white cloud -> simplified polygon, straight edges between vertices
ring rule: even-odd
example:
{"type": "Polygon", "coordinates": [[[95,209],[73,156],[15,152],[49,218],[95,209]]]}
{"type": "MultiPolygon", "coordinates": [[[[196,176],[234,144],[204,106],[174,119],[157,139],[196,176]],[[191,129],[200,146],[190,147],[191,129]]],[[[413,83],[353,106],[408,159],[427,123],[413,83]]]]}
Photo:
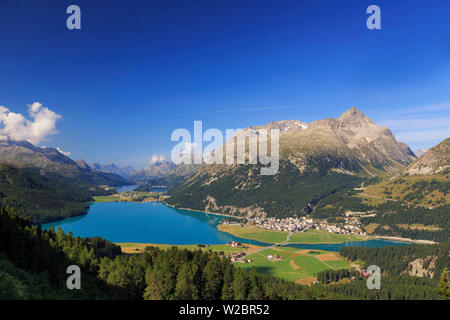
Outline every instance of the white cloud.
{"type": "Polygon", "coordinates": [[[449,137],[450,137],[450,129],[439,129],[437,130],[425,130],[415,131],[415,130],[399,132],[396,136],[397,140],[410,144],[417,143],[417,145],[421,145],[426,142],[430,142],[431,148],[434,144],[442,141],[449,137]]]}
{"type": "Polygon", "coordinates": [[[378,115],[377,123],[391,129],[395,135],[397,140],[407,143],[414,150],[422,148],[426,149],[432,147],[450,136],[450,102],[437,104],[399,109],[394,108],[388,112],[382,113],[378,115]]]}
{"type": "Polygon", "coordinates": [[[443,112],[450,110],[450,102],[446,102],[444,103],[434,104],[421,106],[402,109],[398,110],[398,113],[405,114],[414,114],[426,112],[431,112],[435,111],[436,112],[441,111],[445,111],[443,112]]]}
{"type": "Polygon", "coordinates": [[[164,155],[159,155],[153,154],[149,162],[150,164],[151,165],[163,162],[167,161],[166,160],[166,159],[164,155]]]}
{"type": "Polygon", "coordinates": [[[57,151],[64,155],[68,157],[69,156],[72,154],[70,152],[66,152],[59,148],[59,147],[55,148],[57,149],[57,151]]]}
{"type": "Polygon", "coordinates": [[[25,140],[31,142],[29,143],[37,144],[46,138],[47,136],[58,133],[56,129],[56,122],[62,117],[58,114],[57,114],[46,107],[43,107],[41,103],[36,102],[28,107],[29,120],[21,114],[12,112],[4,106],[0,106],[0,139],[4,140],[8,138],[15,140],[25,140]]]}

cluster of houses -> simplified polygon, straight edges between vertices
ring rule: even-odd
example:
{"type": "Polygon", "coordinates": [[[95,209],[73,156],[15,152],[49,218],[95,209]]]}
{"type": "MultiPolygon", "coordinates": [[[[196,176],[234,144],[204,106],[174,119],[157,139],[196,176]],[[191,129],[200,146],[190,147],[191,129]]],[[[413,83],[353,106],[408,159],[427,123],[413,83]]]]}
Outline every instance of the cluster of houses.
{"type": "Polygon", "coordinates": [[[231,262],[251,263],[253,261],[250,259],[246,259],[246,253],[244,252],[233,252],[229,254],[229,259],[230,257],[231,262]]]}
{"type": "MultiPolygon", "coordinates": [[[[246,253],[244,252],[233,252],[229,254],[229,259],[230,257],[231,262],[234,262],[249,263],[253,261],[250,259],[245,259],[246,255],[246,253]]],[[[248,247],[239,242],[235,241],[233,241],[227,244],[234,248],[244,248],[244,249],[248,248],[248,247]]]]}
{"type": "Polygon", "coordinates": [[[119,196],[119,198],[135,198],[137,197],[136,193],[135,193],[131,191],[132,192],[121,192],[116,194],[116,196],[119,196]]]}
{"type": "Polygon", "coordinates": [[[114,195],[119,197],[120,201],[133,201],[137,199],[139,200],[137,201],[148,202],[157,201],[157,199],[161,200],[167,197],[167,196],[157,194],[159,193],[146,192],[148,193],[140,192],[138,193],[134,191],[131,191],[127,192],[120,192],[114,195]]]}
{"type": "Polygon", "coordinates": [[[281,218],[283,219],[271,217],[266,219],[262,218],[250,218],[249,222],[257,226],[268,230],[272,230],[290,232],[301,232],[305,231],[314,227],[314,223],[313,219],[307,219],[306,217],[296,218],[281,218]]]}
{"type": "Polygon", "coordinates": [[[269,261],[278,261],[283,260],[283,257],[280,256],[276,254],[272,255],[268,255],[267,257],[269,261]]]}
{"type": "Polygon", "coordinates": [[[310,229],[322,230],[334,233],[343,234],[348,234],[365,235],[365,232],[362,231],[360,227],[360,223],[359,219],[354,217],[350,218],[345,218],[345,223],[339,225],[326,223],[326,220],[318,221],[304,216],[299,218],[295,217],[285,218],[276,218],[272,217],[264,219],[265,218],[250,218],[249,222],[257,226],[268,230],[272,230],[288,232],[304,232],[310,229]]]}

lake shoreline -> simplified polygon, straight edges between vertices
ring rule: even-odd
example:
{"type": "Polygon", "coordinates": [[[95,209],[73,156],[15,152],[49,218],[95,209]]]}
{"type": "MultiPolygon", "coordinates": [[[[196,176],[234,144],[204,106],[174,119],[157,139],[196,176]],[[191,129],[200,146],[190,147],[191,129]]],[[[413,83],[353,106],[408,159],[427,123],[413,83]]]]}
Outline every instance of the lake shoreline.
{"type": "MultiPolygon", "coordinates": [[[[415,239],[405,238],[391,236],[365,235],[360,237],[366,239],[358,239],[352,241],[365,241],[373,239],[387,240],[397,242],[406,242],[420,244],[437,244],[437,242],[430,240],[415,239]]],[[[177,209],[186,210],[205,213],[220,216],[230,217],[240,219],[245,219],[245,217],[241,217],[224,214],[193,209],[187,208],[182,208],[174,206],[165,202],[160,202],[169,207],[177,209]]],[[[241,237],[232,233],[220,230],[219,225],[215,227],[220,231],[225,232],[232,235],[237,237],[241,237]]],[[[315,243],[307,243],[293,242],[287,244],[317,244],[315,243]]],[[[329,243],[327,242],[316,243],[319,244],[337,244],[332,242],[329,243]]],[[[246,238],[241,239],[260,241],[254,239],[246,238]]],[[[344,243],[348,241],[346,241],[339,243],[344,243]]]]}
{"type": "Polygon", "coordinates": [[[242,217],[225,214],[213,212],[206,211],[202,210],[186,208],[177,207],[177,206],[169,204],[165,202],[159,202],[167,206],[175,209],[186,210],[197,212],[201,212],[202,213],[215,215],[219,216],[223,216],[232,218],[241,219],[245,219],[245,217],[242,217]]]}
{"type": "Polygon", "coordinates": [[[374,235],[370,237],[372,237],[375,239],[387,240],[394,241],[403,242],[407,242],[419,244],[437,244],[439,243],[431,240],[424,240],[416,239],[418,240],[408,238],[404,238],[391,236],[380,236],[374,235]]]}
{"type": "MultiPolygon", "coordinates": [[[[123,202],[114,202],[96,203],[91,206],[88,214],[64,219],[43,225],[43,230],[52,227],[56,229],[60,227],[67,232],[72,231],[76,236],[85,237],[99,236],[114,242],[154,243],[161,244],[179,245],[206,244],[211,245],[228,243],[233,240],[239,242],[264,246],[283,242],[287,245],[325,245],[331,245],[343,244],[347,242],[360,242],[369,241],[373,239],[407,243],[432,243],[427,241],[378,236],[353,237],[349,238],[339,237],[330,233],[313,234],[305,233],[305,238],[294,233],[289,242],[285,241],[288,233],[270,234],[272,231],[258,228],[257,233],[254,237],[241,232],[235,233],[227,229],[223,231],[222,227],[231,226],[219,223],[226,217],[234,217],[225,214],[180,208],[159,201],[150,203],[123,202]]],[[[243,228],[238,221],[234,228],[243,228]]]]}

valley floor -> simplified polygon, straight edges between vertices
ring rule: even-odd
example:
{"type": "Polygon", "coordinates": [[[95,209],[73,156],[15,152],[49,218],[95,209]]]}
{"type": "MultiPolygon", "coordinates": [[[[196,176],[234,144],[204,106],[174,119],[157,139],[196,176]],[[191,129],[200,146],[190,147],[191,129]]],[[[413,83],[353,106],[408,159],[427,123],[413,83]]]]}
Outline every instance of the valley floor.
{"type": "Polygon", "coordinates": [[[346,269],[350,268],[348,261],[336,252],[332,252],[321,250],[304,250],[296,248],[271,246],[272,247],[265,247],[248,244],[243,244],[243,247],[233,247],[227,244],[215,245],[211,245],[204,247],[199,247],[199,245],[178,245],[156,244],[134,243],[115,243],[121,247],[122,252],[130,254],[142,252],[147,247],[157,247],[164,250],[175,246],[180,249],[199,250],[209,250],[222,253],[226,255],[235,256],[245,252],[244,258],[234,263],[235,266],[244,269],[250,269],[255,267],[258,272],[273,275],[290,281],[294,281],[300,284],[311,284],[317,281],[316,273],[326,270],[333,270],[346,269]]]}

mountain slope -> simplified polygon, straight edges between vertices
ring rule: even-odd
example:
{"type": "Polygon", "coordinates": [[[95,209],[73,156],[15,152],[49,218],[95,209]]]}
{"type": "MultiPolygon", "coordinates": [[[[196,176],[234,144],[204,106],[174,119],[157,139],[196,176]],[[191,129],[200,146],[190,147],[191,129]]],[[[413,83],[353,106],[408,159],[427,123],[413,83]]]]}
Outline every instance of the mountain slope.
{"type": "Polygon", "coordinates": [[[431,174],[444,173],[450,171],[450,138],[448,138],[436,146],[430,149],[418,159],[412,163],[405,169],[405,173],[412,175],[418,175],[431,174]]]}
{"type": "Polygon", "coordinates": [[[76,162],[64,155],[54,148],[37,147],[30,143],[25,141],[4,140],[0,142],[0,162],[6,164],[21,168],[32,168],[39,169],[42,175],[57,174],[77,184],[100,185],[105,185],[116,186],[129,184],[129,181],[122,177],[112,173],[96,172],[87,167],[85,161],[80,161],[76,162]]]}
{"type": "Polygon", "coordinates": [[[396,200],[404,201],[416,206],[418,205],[431,208],[442,206],[450,203],[450,138],[448,138],[436,146],[430,149],[418,159],[402,170],[393,176],[389,176],[380,182],[366,187],[365,194],[373,197],[384,198],[392,198],[396,200]]]}
{"type": "Polygon", "coordinates": [[[306,124],[302,122],[288,121],[272,122],[264,127],[252,127],[242,130],[238,135],[250,130],[275,127],[280,129],[280,167],[278,173],[272,176],[261,176],[259,172],[260,165],[202,165],[198,171],[184,182],[169,189],[171,196],[168,202],[176,206],[239,215],[280,216],[289,216],[309,213],[319,200],[342,189],[356,187],[366,178],[381,172],[396,172],[416,159],[414,154],[405,144],[398,142],[388,128],[378,126],[356,108],[352,108],[337,119],[325,119],[306,124]]]}

